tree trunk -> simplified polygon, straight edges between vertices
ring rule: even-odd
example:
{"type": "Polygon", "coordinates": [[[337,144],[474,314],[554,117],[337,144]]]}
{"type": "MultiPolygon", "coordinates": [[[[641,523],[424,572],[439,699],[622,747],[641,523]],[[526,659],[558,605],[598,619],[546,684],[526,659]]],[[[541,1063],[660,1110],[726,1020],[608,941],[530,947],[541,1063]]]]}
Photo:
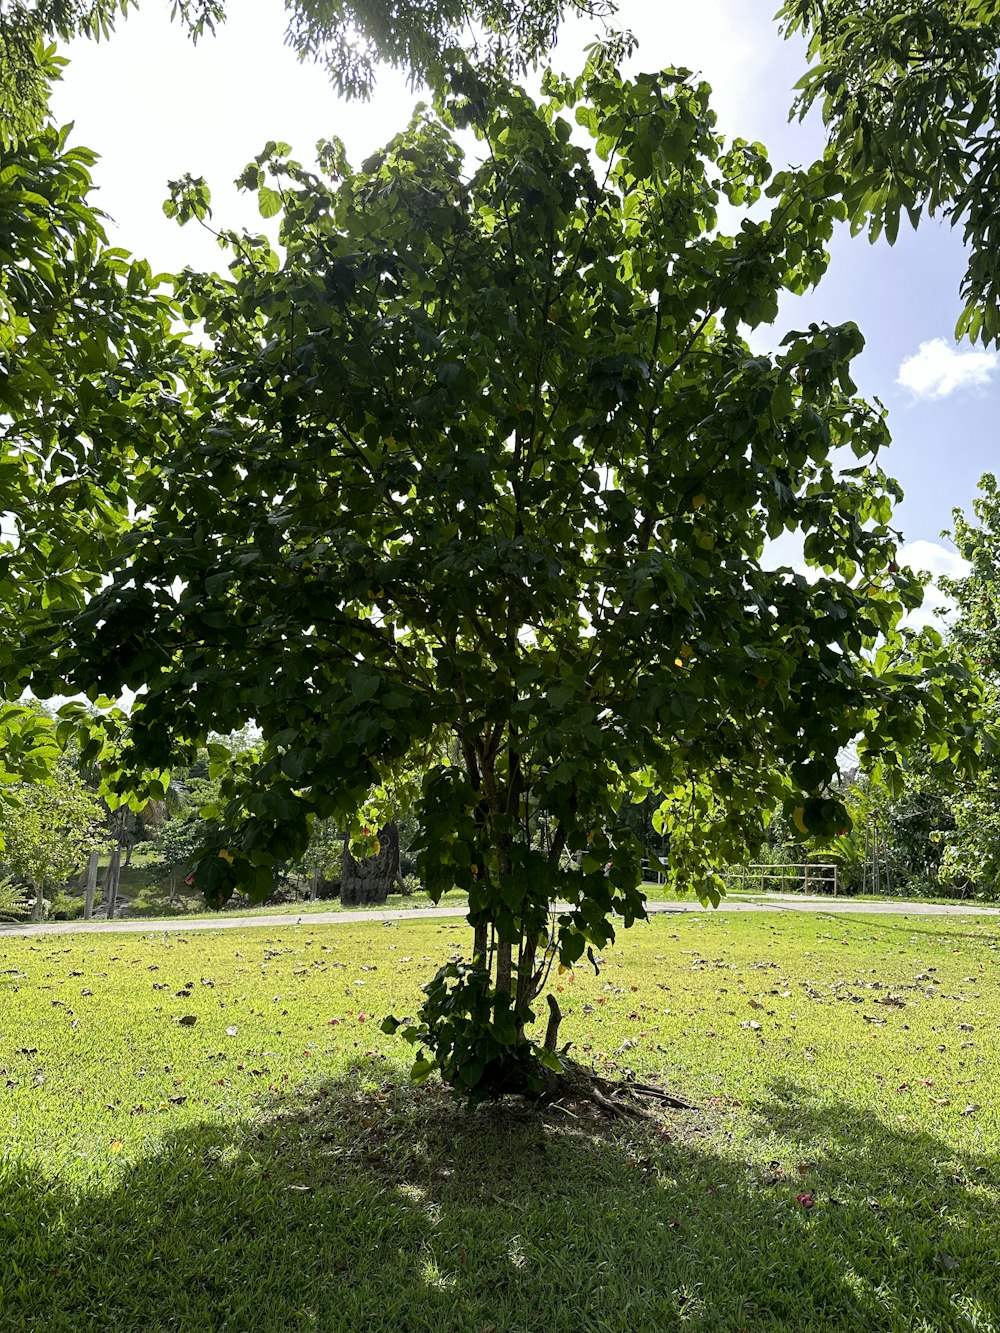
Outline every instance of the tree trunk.
{"type": "Polygon", "coordinates": [[[129,842],[126,846],[125,851],[124,868],[129,868],[130,866],[135,844],[129,842]]]}
{"type": "Polygon", "coordinates": [[[309,899],[313,903],[318,899],[319,887],[321,877],[319,872],[314,872],[310,880],[309,899]]]}
{"type": "Polygon", "coordinates": [[[35,900],[32,911],[32,922],[42,922],[44,915],[44,886],[40,883],[33,885],[35,892],[35,900]]]}
{"type": "Polygon", "coordinates": [[[93,915],[99,859],[99,851],[92,851],[89,856],[88,864],[85,874],[85,896],[84,919],[90,919],[93,915]]]}
{"type": "Polygon", "coordinates": [[[117,845],[112,852],[104,883],[104,897],[107,908],[107,919],[112,921],[116,904],[121,861],[121,849],[117,845]]]}
{"type": "Polygon", "coordinates": [[[379,831],[378,837],[380,848],[378,855],[358,861],[350,851],[349,839],[345,838],[342,860],[340,891],[342,905],[354,906],[384,903],[395,882],[399,869],[399,836],[398,827],[394,821],[379,831]]]}

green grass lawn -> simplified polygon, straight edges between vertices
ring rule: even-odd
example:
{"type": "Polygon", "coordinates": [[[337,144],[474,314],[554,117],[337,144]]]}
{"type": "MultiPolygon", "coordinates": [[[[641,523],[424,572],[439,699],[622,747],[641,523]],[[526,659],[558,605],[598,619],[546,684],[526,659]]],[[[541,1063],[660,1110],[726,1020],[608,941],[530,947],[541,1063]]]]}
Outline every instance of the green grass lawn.
{"type": "Polygon", "coordinates": [[[565,1038],[604,1074],[656,1079],[700,1106],[641,1126],[612,1125],[580,1110],[458,1109],[439,1087],[407,1085],[408,1048],[378,1030],[385,1013],[410,1014],[435,963],[468,944],[463,923],[435,921],[168,934],[0,939],[0,1124],[7,1157],[0,1172],[0,1330],[352,1330],[492,1333],[671,1330],[1000,1330],[1000,1127],[996,1092],[1000,1049],[1000,936],[992,920],[717,915],[661,918],[623,934],[600,970],[560,977],[565,1038]]]}

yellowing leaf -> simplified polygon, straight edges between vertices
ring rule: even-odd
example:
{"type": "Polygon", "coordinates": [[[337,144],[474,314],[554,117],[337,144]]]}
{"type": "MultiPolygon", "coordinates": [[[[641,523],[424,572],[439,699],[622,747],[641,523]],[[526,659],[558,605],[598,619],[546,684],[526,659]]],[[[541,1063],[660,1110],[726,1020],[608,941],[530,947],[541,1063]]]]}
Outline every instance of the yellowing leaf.
{"type": "Polygon", "coordinates": [[[218,854],[219,858],[226,860],[231,866],[234,862],[234,854],[228,849],[221,849],[218,854]]]}
{"type": "Polygon", "coordinates": [[[120,1153],[123,1149],[124,1145],[121,1139],[112,1139],[109,1144],[109,1151],[114,1154],[120,1153]]]}
{"type": "Polygon", "coordinates": [[[808,834],[809,830],[805,822],[804,813],[804,807],[800,806],[795,808],[793,815],[793,822],[796,828],[803,834],[808,834]]]}
{"type": "Polygon", "coordinates": [[[702,549],[708,551],[713,551],[716,543],[715,533],[708,531],[703,531],[696,534],[696,543],[702,549]]]}
{"type": "Polygon", "coordinates": [[[697,510],[703,507],[706,502],[706,496],[702,492],[693,497],[692,502],[692,507],[697,510]]]}

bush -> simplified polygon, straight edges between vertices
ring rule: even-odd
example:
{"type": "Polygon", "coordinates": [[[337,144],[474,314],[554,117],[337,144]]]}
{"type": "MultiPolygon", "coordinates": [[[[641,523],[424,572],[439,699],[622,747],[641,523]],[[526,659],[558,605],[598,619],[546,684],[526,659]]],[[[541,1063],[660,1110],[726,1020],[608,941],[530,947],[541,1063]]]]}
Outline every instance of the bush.
{"type": "Polygon", "coordinates": [[[83,917],[85,907],[84,897],[71,895],[61,890],[54,893],[49,901],[47,899],[47,917],[60,920],[75,920],[83,917]]]}
{"type": "Polygon", "coordinates": [[[15,884],[11,878],[7,877],[0,879],[0,920],[19,921],[26,919],[30,913],[31,905],[27,892],[22,885],[15,884]]]}

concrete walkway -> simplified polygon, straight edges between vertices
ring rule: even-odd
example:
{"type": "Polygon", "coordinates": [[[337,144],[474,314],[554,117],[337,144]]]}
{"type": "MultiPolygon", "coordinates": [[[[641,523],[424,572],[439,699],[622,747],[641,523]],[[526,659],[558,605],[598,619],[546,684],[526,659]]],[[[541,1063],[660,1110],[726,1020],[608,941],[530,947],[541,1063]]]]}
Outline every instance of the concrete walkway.
{"type": "MultiPolygon", "coordinates": [[[[158,934],[164,932],[251,928],[279,929],[300,926],[308,929],[318,925],[360,923],[388,923],[411,920],[464,918],[462,908],[425,908],[339,911],[241,916],[224,913],[212,918],[187,919],[180,917],[162,919],[132,918],[110,921],[74,921],[37,924],[0,923],[0,935],[59,935],[97,932],[158,934]]],[[[887,914],[907,916],[1000,916],[1000,907],[953,904],[910,903],[899,900],[869,901],[813,895],[775,894],[752,899],[726,900],[718,910],[728,913],[797,912],[832,914],[887,914]]],[[[695,900],[679,900],[668,902],[650,902],[647,909],[650,915],[710,912],[717,909],[703,907],[695,900]]]]}

